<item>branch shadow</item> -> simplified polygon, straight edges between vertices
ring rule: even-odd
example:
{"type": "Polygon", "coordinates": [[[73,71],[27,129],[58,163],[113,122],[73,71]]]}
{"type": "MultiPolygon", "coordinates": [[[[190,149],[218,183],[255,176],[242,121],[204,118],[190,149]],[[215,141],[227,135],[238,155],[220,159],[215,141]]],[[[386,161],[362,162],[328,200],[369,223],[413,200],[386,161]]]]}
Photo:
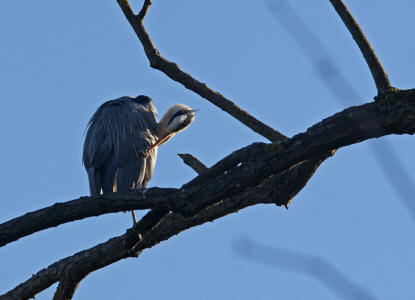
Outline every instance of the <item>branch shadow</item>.
{"type": "Polygon", "coordinates": [[[285,249],[267,246],[253,241],[245,237],[234,240],[232,244],[232,249],[237,256],[255,263],[282,270],[308,276],[315,279],[332,292],[342,299],[369,300],[373,300],[377,299],[371,292],[351,280],[328,261],[318,256],[307,254],[285,249]]]}

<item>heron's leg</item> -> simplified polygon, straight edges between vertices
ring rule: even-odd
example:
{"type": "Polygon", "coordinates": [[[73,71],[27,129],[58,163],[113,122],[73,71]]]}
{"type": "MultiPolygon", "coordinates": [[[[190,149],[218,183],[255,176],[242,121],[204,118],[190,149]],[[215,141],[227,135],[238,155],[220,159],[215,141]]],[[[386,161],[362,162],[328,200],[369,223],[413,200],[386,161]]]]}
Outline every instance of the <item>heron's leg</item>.
{"type": "Polygon", "coordinates": [[[133,225],[135,225],[137,223],[135,214],[134,210],[131,211],[133,220],[133,225]]]}

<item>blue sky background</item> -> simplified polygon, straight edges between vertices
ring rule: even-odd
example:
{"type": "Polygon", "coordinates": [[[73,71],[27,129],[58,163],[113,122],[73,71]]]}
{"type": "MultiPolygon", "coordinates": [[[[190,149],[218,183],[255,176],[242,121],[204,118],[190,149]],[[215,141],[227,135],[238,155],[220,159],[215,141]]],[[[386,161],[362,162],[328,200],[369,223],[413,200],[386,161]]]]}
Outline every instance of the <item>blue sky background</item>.
{"type": "MultiPolygon", "coordinates": [[[[195,173],[180,160],[176,153],[191,153],[209,166],[233,151],[254,142],[265,140],[216,107],[150,67],[140,44],[115,1],[46,1],[0,2],[0,167],[0,190],[0,222],[55,203],[74,199],[89,193],[87,178],[81,162],[84,131],[89,118],[101,103],[119,96],[145,94],[152,97],[161,115],[174,103],[180,102],[201,110],[191,127],[160,148],[155,173],[149,186],[178,187],[194,177],[195,173]]],[[[390,184],[369,147],[381,147],[384,140],[391,143],[411,178],[415,180],[413,153],[415,142],[412,136],[390,136],[341,149],[323,164],[301,193],[293,200],[289,210],[269,205],[259,205],[187,231],[146,251],[137,259],[127,259],[95,272],[82,281],[73,299],[253,299],[342,299],[314,277],[269,263],[258,263],[234,250],[244,238],[274,248],[289,250],[319,257],[378,299],[409,299],[414,293],[415,259],[414,220],[390,184]]],[[[263,1],[159,1],[155,0],[144,23],[161,54],[180,65],[182,69],[221,93],[263,121],[290,136],[343,109],[317,75],[304,53],[276,20],[263,1]]],[[[119,213],[78,221],[40,232],[0,248],[0,295],[55,261],[123,233],[131,224],[130,214],[119,213]]],[[[388,73],[392,85],[401,88],[414,88],[415,44],[413,37],[415,3],[409,0],[383,1],[346,0],[346,4],[362,27],[388,73]]],[[[370,73],[356,45],[328,1],[290,0],[291,5],[335,59],[345,77],[358,92],[359,98],[349,100],[351,106],[370,101],[377,92],[370,73]]],[[[55,285],[35,298],[51,300],[55,285]]],[[[288,262],[280,252],[279,260],[288,262]]]]}

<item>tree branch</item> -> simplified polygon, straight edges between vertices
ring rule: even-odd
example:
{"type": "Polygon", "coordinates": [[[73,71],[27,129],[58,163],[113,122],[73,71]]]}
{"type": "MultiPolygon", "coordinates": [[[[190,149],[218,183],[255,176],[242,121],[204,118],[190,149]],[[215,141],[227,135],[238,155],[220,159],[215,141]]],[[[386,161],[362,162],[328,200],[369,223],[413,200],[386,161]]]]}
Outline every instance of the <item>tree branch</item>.
{"type": "Polygon", "coordinates": [[[303,161],[313,159],[338,148],[360,142],[370,138],[379,137],[390,134],[413,134],[415,130],[415,89],[405,91],[389,92],[378,99],[378,101],[346,109],[316,124],[303,133],[296,135],[288,142],[281,144],[274,144],[254,143],[231,154],[179,189],[169,189],[151,188],[144,192],[131,192],[111,194],[95,198],[83,198],[66,203],[62,203],[24,215],[0,225],[0,240],[2,245],[37,231],[71,221],[111,212],[124,211],[143,208],[153,208],[170,210],[189,216],[200,209],[218,202],[242,191],[247,188],[256,186],[262,181],[303,161]]]}
{"type": "Polygon", "coordinates": [[[56,226],[68,222],[82,219],[88,217],[103,215],[102,214],[144,209],[163,208],[169,210],[173,209],[170,203],[178,200],[182,194],[176,189],[169,189],[151,188],[146,190],[105,194],[97,197],[82,197],[78,199],[61,203],[56,203],[51,206],[31,212],[1,224],[0,225],[0,246],[3,246],[20,238],[41,230],[56,226]]]}
{"type": "Polygon", "coordinates": [[[191,167],[194,171],[200,175],[201,174],[205,173],[208,169],[204,164],[197,159],[197,158],[190,154],[178,154],[179,157],[182,158],[183,162],[187,165],[191,167]]]}
{"type": "MultiPolygon", "coordinates": [[[[13,299],[30,298],[61,279],[62,272],[68,264],[76,263],[81,272],[91,272],[124,258],[134,256],[142,250],[153,246],[188,228],[196,226],[258,203],[273,203],[284,205],[301,190],[321,162],[332,153],[331,150],[368,139],[393,133],[398,134],[413,134],[415,130],[415,90],[389,92],[379,98],[377,102],[349,108],[309,128],[306,132],[294,136],[289,142],[282,144],[254,144],[245,148],[263,148],[264,151],[247,161],[211,178],[210,173],[216,170],[214,166],[187,187],[180,189],[183,194],[177,210],[184,209],[185,214],[175,213],[168,214],[141,238],[133,229],[125,235],[111,239],[106,242],[62,260],[42,270],[30,279],[4,295],[0,299],[13,299]],[[191,208],[187,210],[179,206],[187,203],[191,208]],[[206,180],[200,180],[204,175],[206,180]],[[202,183],[195,184],[198,180],[202,183]]],[[[231,155],[215,166],[232,165],[239,160],[231,155]]],[[[239,155],[248,151],[238,150],[239,155]]]]}
{"type": "MultiPolygon", "coordinates": [[[[149,212],[132,228],[128,230],[123,244],[127,247],[131,247],[141,240],[143,235],[145,234],[160,222],[166,215],[170,211],[166,210],[154,209],[149,212]]],[[[57,288],[54,295],[53,300],[66,300],[71,299],[80,283],[86,275],[84,272],[80,274],[79,269],[76,265],[70,267],[61,277],[57,288]]],[[[196,158],[189,154],[178,154],[186,164],[193,168],[198,174],[205,172],[208,168],[196,158]]],[[[140,251],[136,252],[136,258],[142,252],[140,251]]]]}
{"type": "Polygon", "coordinates": [[[375,53],[369,42],[363,33],[360,27],[347,8],[344,4],[342,0],[329,0],[339,15],[346,26],[359,47],[369,67],[376,85],[379,94],[383,93],[392,88],[389,81],[388,77],[375,53]]]}
{"type": "Polygon", "coordinates": [[[4,295],[0,295],[0,299],[24,299],[31,298],[65,276],[68,269],[75,265],[78,274],[87,274],[125,258],[137,256],[142,250],[149,248],[177,234],[186,229],[209,222],[246,207],[260,203],[276,203],[280,205],[285,205],[302,189],[324,159],[331,154],[313,160],[307,161],[269,178],[254,188],[247,189],[238,194],[225,199],[214,205],[200,211],[193,216],[188,217],[175,213],[168,214],[146,234],[142,237],[138,236],[134,230],[130,229],[123,235],[111,239],[104,243],[100,244],[54,263],[34,275],[29,279],[4,295]]]}
{"type": "Polygon", "coordinates": [[[76,267],[70,267],[72,268],[67,268],[67,270],[62,274],[57,288],[54,295],[53,300],[67,300],[72,299],[73,296],[75,292],[78,287],[80,282],[86,275],[86,274],[81,275],[80,273],[79,275],[76,267]]]}
{"type": "Polygon", "coordinates": [[[180,70],[179,66],[175,63],[167,60],[161,56],[153,44],[143,24],[143,20],[152,2],[148,0],[144,1],[143,7],[137,17],[133,12],[127,0],[117,0],[117,1],[125,16],[137,35],[143,46],[146,55],[149,60],[151,67],[159,70],[175,81],[177,81],[203,98],[209,101],[237,119],[249,128],[273,142],[279,142],[288,140],[286,136],[258,120],[219,93],[211,89],[205,84],[195,79],[190,75],[180,70]]]}
{"type": "MultiPolygon", "coordinates": [[[[91,271],[90,267],[83,268],[79,266],[79,262],[75,260],[64,265],[64,271],[62,271],[59,277],[59,284],[55,292],[53,300],[65,300],[72,299],[73,296],[80,283],[91,271]]],[[[137,244],[137,242],[142,240],[142,236],[147,233],[161,221],[166,215],[169,212],[165,210],[151,210],[138,222],[133,226],[135,227],[128,229],[123,239],[124,248],[128,249],[137,244]]],[[[133,256],[138,257],[142,251],[136,251],[133,256]]]]}

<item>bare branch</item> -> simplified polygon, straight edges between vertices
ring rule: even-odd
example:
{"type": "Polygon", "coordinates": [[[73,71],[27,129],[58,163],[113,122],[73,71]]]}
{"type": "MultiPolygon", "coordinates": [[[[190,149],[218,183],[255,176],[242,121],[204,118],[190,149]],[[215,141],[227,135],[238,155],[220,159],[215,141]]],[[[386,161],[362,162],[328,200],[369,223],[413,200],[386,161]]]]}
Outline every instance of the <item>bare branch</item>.
{"type": "MultiPolygon", "coordinates": [[[[275,18],[297,44],[304,54],[309,60],[316,74],[338,102],[344,106],[348,106],[356,102],[359,98],[359,94],[344,74],[342,74],[341,69],[336,60],[328,51],[318,36],[288,2],[284,0],[279,0],[277,4],[274,0],[270,0],[266,2],[271,12],[275,18]]],[[[383,140],[380,144],[369,143],[368,145],[387,179],[403,203],[411,214],[413,221],[415,221],[415,203],[412,196],[415,195],[415,184],[406,170],[403,163],[388,140],[383,140]]]]}
{"type": "MultiPolygon", "coordinates": [[[[247,189],[238,195],[234,195],[189,217],[174,213],[168,214],[141,238],[134,229],[129,229],[126,234],[111,239],[103,243],[56,262],[35,274],[29,279],[4,295],[0,295],[0,300],[7,299],[26,299],[34,296],[66,276],[66,271],[72,266],[76,266],[78,274],[87,274],[120,260],[130,257],[135,257],[143,250],[164,241],[186,229],[209,222],[246,207],[260,203],[277,203],[281,205],[287,204],[304,186],[324,159],[331,154],[316,159],[298,164],[294,167],[277,175],[271,177],[254,188],[247,189]]],[[[145,232],[146,227],[161,216],[157,216],[148,221],[142,222],[141,227],[145,232]]]]}
{"type": "Polygon", "coordinates": [[[201,209],[237,194],[250,187],[254,187],[269,177],[289,169],[293,166],[306,160],[314,159],[341,147],[373,138],[391,134],[413,134],[415,130],[415,89],[406,91],[390,92],[381,97],[375,102],[349,108],[330,117],[309,128],[306,132],[296,135],[288,142],[281,144],[273,144],[255,143],[233,153],[179,189],[161,189],[157,188],[147,189],[145,193],[135,192],[110,194],[96,198],[84,198],[65,203],[61,203],[45,209],[30,213],[0,225],[0,240],[3,245],[31,233],[67,222],[91,216],[112,212],[144,208],[166,209],[188,216],[192,215],[201,209]]]}
{"type": "Polygon", "coordinates": [[[198,173],[199,175],[205,173],[208,169],[204,164],[197,159],[197,158],[190,154],[178,154],[179,157],[182,158],[183,162],[187,165],[191,167],[194,171],[198,173]]]}
{"type": "MultiPolygon", "coordinates": [[[[301,190],[320,163],[331,154],[333,149],[392,133],[399,134],[413,134],[415,130],[415,90],[388,92],[376,102],[349,108],[309,128],[307,132],[296,135],[287,144],[259,144],[266,150],[244,163],[212,178],[208,177],[211,169],[199,177],[207,176],[206,181],[202,180],[203,184],[186,187],[179,190],[185,194],[179,203],[189,205],[184,214],[176,213],[168,214],[157,223],[155,227],[141,239],[133,229],[126,234],[62,260],[48,267],[0,298],[1,299],[16,299],[32,297],[60,279],[62,271],[69,263],[76,263],[79,267],[80,272],[91,272],[121,259],[131,256],[136,256],[139,252],[171,237],[190,227],[196,226],[258,203],[273,203],[284,205],[301,190]]],[[[223,165],[232,165],[238,160],[231,155],[224,159],[223,165]]],[[[257,143],[247,147],[258,147],[257,143]]],[[[212,172],[218,170],[213,167],[212,172]]],[[[183,206],[176,211],[187,207],[183,206]]]]}
{"type": "Polygon", "coordinates": [[[379,94],[383,93],[392,88],[389,81],[388,77],[375,53],[368,40],[367,40],[360,27],[347,8],[344,4],[342,0],[329,0],[339,15],[346,26],[359,47],[369,67],[376,85],[379,94]]]}
{"type": "MultiPolygon", "coordinates": [[[[81,281],[91,272],[91,268],[80,268],[76,260],[72,262],[65,264],[64,268],[59,277],[59,284],[55,292],[53,300],[68,300],[72,298],[81,281]]],[[[138,222],[132,228],[127,230],[123,240],[124,246],[125,249],[129,249],[136,245],[138,242],[142,240],[142,236],[147,233],[163,219],[167,215],[168,211],[164,210],[151,210],[138,222]]],[[[135,251],[132,256],[138,257],[142,251],[135,251]]]]}
{"type": "Polygon", "coordinates": [[[288,140],[286,136],[258,120],[219,93],[211,89],[205,84],[195,79],[190,75],[180,70],[179,66],[175,63],[167,60],[161,56],[153,44],[143,24],[143,20],[152,1],[146,0],[140,12],[137,17],[133,12],[127,0],[117,0],[119,5],[143,46],[146,55],[149,60],[151,67],[160,70],[173,80],[178,82],[220,108],[228,113],[254,131],[273,142],[279,142],[288,140]]]}
{"type": "Polygon", "coordinates": [[[78,287],[80,282],[86,275],[82,275],[78,274],[77,268],[72,267],[65,271],[61,277],[59,281],[59,283],[54,295],[53,300],[71,300],[75,292],[78,287]]]}
{"type": "Polygon", "coordinates": [[[61,203],[56,203],[53,205],[24,215],[0,224],[0,246],[3,246],[20,238],[41,230],[56,226],[68,222],[82,219],[87,217],[96,216],[108,213],[113,213],[134,210],[158,208],[172,209],[170,203],[178,200],[182,194],[176,189],[167,189],[151,188],[146,190],[137,191],[113,193],[102,195],[98,197],[82,197],[78,199],[61,203]]]}

